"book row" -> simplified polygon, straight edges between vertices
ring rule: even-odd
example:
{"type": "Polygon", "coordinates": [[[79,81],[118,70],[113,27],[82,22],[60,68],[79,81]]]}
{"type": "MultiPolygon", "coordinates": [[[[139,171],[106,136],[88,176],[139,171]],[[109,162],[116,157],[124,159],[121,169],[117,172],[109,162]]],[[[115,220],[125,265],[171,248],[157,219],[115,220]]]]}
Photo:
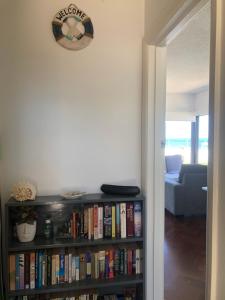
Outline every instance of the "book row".
{"type": "Polygon", "coordinates": [[[54,298],[56,297],[50,298],[46,298],[46,296],[22,296],[10,298],[10,300],[47,300],[45,299],[52,300],[136,300],[136,294],[134,290],[133,292],[129,292],[124,294],[104,295],[101,296],[97,294],[86,294],[77,296],[65,297],[60,297],[54,298]]]}
{"type": "Polygon", "coordinates": [[[79,239],[83,238],[91,240],[94,239],[94,240],[106,238],[118,238],[137,237],[141,237],[142,233],[142,206],[140,202],[125,203],[109,204],[101,205],[95,204],[91,206],[85,206],[81,208],[74,209],[71,215],[65,224],[64,234],[74,239],[79,239]]]}
{"type": "Polygon", "coordinates": [[[93,252],[74,253],[74,251],[69,249],[63,249],[50,251],[42,250],[36,252],[15,254],[9,256],[9,287],[11,291],[27,289],[35,289],[67,283],[71,283],[77,281],[92,279],[113,279],[122,275],[129,275],[142,274],[142,249],[138,248],[124,248],[122,249],[116,249],[104,250],[93,252]]]}

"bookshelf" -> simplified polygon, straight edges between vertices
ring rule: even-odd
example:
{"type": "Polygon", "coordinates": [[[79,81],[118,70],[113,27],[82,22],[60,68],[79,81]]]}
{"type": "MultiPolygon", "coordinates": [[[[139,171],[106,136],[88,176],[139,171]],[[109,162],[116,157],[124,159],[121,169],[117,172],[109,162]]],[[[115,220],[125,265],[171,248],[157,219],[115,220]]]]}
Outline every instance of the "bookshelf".
{"type": "MultiPolygon", "coordinates": [[[[145,215],[144,198],[141,194],[135,197],[117,196],[110,196],[102,194],[89,194],[73,200],[65,200],[58,196],[47,196],[37,197],[35,201],[27,201],[21,204],[11,198],[5,206],[6,235],[5,248],[7,260],[4,266],[4,278],[6,294],[6,299],[14,300],[47,299],[63,299],[71,295],[71,299],[87,299],[81,297],[82,293],[94,293],[100,296],[105,295],[123,294],[131,291],[135,291],[136,295],[135,299],[144,300],[145,280],[145,272],[144,268],[145,262],[145,215]],[[37,282],[35,282],[35,287],[26,289],[20,286],[12,289],[11,283],[12,279],[12,271],[9,258],[21,255],[28,256],[33,252],[38,258],[43,252],[46,257],[55,255],[61,257],[59,253],[64,253],[63,260],[68,255],[81,255],[81,253],[90,253],[92,260],[95,255],[99,256],[101,251],[105,253],[104,264],[105,270],[103,276],[101,270],[96,271],[99,277],[93,278],[92,269],[91,270],[91,276],[76,280],[65,281],[52,284],[52,279],[47,278],[45,270],[41,268],[50,284],[43,281],[43,286],[37,286],[37,282]],[[105,226],[113,226],[113,220],[116,216],[111,216],[111,223],[107,223],[104,218],[106,213],[105,209],[110,207],[112,212],[112,207],[120,207],[125,204],[126,209],[133,207],[133,214],[135,214],[135,205],[141,206],[141,234],[137,236],[134,229],[132,236],[127,236],[128,229],[126,227],[126,237],[121,238],[122,232],[119,237],[116,228],[116,237],[111,230],[112,237],[105,237],[105,226]],[[82,223],[76,231],[77,236],[72,238],[67,236],[65,238],[59,237],[56,229],[66,220],[72,222],[70,213],[79,215],[77,219],[95,223],[84,218],[84,213],[86,209],[93,213],[94,208],[103,207],[103,238],[93,237],[93,232],[87,238],[82,229],[86,226],[82,223]],[[12,211],[22,206],[33,207],[37,213],[37,231],[34,241],[27,243],[20,243],[15,236],[15,226],[12,211]],[[54,229],[54,233],[51,239],[46,240],[43,235],[43,226],[46,217],[51,218],[54,229]],[[119,255],[121,265],[121,256],[126,259],[123,265],[123,272],[119,274],[115,269],[115,252],[119,255]],[[110,270],[107,264],[107,260],[112,253],[113,260],[110,270]],[[132,255],[132,262],[127,261],[127,257],[132,255]],[[141,254],[141,266],[137,265],[141,254]],[[132,271],[128,270],[132,263],[132,271]],[[111,278],[107,272],[111,272],[111,278]],[[135,254],[139,257],[134,258],[135,254]]],[[[63,269],[65,277],[65,272],[69,273],[68,269],[63,269]]],[[[88,262],[84,265],[86,271],[88,262]]],[[[91,226],[88,230],[94,230],[91,226]]],[[[53,263],[51,260],[51,269],[53,263]]],[[[79,268],[77,273],[81,272],[79,268]]],[[[100,262],[97,262],[98,267],[100,262]]]]}

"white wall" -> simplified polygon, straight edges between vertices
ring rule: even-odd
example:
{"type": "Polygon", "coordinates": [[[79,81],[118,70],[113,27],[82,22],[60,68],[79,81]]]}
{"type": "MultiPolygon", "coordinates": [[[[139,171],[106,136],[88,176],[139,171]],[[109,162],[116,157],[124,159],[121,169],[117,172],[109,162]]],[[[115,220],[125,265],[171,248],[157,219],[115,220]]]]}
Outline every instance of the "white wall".
{"type": "Polygon", "coordinates": [[[188,93],[184,93],[180,94],[175,93],[173,94],[167,94],[166,103],[166,120],[169,121],[194,121],[195,117],[195,100],[192,94],[188,93]]]}
{"type": "Polygon", "coordinates": [[[166,103],[166,120],[169,121],[195,121],[196,116],[203,115],[207,115],[209,112],[209,92],[208,88],[201,91],[194,93],[184,93],[180,94],[176,93],[169,93],[167,94],[166,103]]]}
{"type": "Polygon", "coordinates": [[[2,0],[0,8],[1,24],[1,40],[3,45],[1,49],[1,104],[3,159],[4,176],[3,181],[3,189],[5,200],[8,196],[11,185],[19,179],[27,178],[37,183],[39,194],[51,194],[60,192],[64,187],[81,188],[90,192],[97,192],[102,182],[140,183],[141,137],[141,104],[142,40],[144,32],[144,0],[105,1],[101,0],[77,0],[76,4],[84,10],[92,19],[95,31],[95,39],[89,47],[79,52],[69,51],[61,47],[54,41],[51,29],[52,18],[58,10],[70,4],[72,1],[50,0],[41,0],[37,1],[23,0],[18,1],[2,0]],[[10,21],[7,20],[10,12],[10,21]]]}
{"type": "Polygon", "coordinates": [[[197,93],[194,95],[195,99],[195,107],[196,115],[208,115],[209,111],[209,90],[207,87],[207,89],[198,93],[197,93]]]}

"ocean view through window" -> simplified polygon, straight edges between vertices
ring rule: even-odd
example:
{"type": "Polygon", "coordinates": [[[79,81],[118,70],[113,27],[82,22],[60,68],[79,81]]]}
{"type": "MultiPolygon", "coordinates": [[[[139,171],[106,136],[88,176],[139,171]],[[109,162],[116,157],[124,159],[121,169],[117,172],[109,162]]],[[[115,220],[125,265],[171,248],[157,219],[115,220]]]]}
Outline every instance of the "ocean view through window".
{"type": "Polygon", "coordinates": [[[178,154],[182,155],[183,161],[183,162],[187,164],[191,163],[191,122],[189,121],[166,121],[166,140],[165,155],[174,155],[178,154]]]}

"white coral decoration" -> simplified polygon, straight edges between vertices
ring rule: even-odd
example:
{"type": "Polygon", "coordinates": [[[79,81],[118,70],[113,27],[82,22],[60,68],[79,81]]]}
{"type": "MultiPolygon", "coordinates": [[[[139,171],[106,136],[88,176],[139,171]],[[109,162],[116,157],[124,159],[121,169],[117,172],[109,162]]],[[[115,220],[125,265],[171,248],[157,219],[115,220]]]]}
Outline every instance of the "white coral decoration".
{"type": "Polygon", "coordinates": [[[12,195],[11,195],[14,199],[18,201],[35,200],[36,194],[36,189],[34,185],[28,182],[19,182],[13,187],[12,191],[12,195]]]}

